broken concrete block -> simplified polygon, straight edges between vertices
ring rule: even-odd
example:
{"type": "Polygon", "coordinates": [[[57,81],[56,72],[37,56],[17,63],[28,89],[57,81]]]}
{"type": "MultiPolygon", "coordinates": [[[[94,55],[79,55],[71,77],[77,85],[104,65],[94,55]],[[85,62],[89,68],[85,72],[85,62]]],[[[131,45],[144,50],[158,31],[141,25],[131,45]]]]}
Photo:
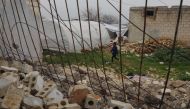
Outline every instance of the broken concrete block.
{"type": "Polygon", "coordinates": [[[65,97],[63,95],[59,90],[55,89],[53,90],[48,94],[46,98],[54,98],[54,100],[58,100],[58,101],[63,99],[65,97]]]}
{"type": "Polygon", "coordinates": [[[20,109],[20,105],[23,98],[23,90],[21,89],[16,88],[14,85],[11,85],[8,89],[6,94],[4,98],[2,103],[2,107],[8,109],[6,108],[11,109],[20,109]]]}
{"type": "Polygon", "coordinates": [[[101,106],[102,102],[103,102],[101,97],[96,95],[90,94],[88,94],[85,101],[85,108],[92,109],[101,109],[101,106]]]}
{"type": "Polygon", "coordinates": [[[58,109],[58,106],[56,105],[52,105],[47,107],[49,108],[47,109],[58,109]]]}
{"type": "Polygon", "coordinates": [[[132,105],[128,103],[120,102],[122,101],[111,100],[109,105],[110,105],[111,108],[109,109],[134,109],[132,105]]]}
{"type": "Polygon", "coordinates": [[[23,100],[23,104],[26,109],[43,109],[43,100],[37,97],[35,97],[31,95],[27,96],[25,96],[23,100]]]}
{"type": "Polygon", "coordinates": [[[43,89],[44,82],[43,78],[39,75],[39,72],[36,72],[36,71],[32,73],[29,80],[29,86],[31,89],[32,90],[36,92],[36,93],[41,90],[43,89]]]}
{"type": "Polygon", "coordinates": [[[12,82],[13,83],[17,84],[17,83],[19,80],[19,76],[16,74],[12,72],[6,72],[2,74],[1,78],[7,79],[8,80],[12,82]]]}
{"type": "Polygon", "coordinates": [[[69,103],[76,103],[82,106],[84,102],[87,95],[89,94],[93,94],[92,89],[88,87],[85,85],[76,85],[72,87],[70,87],[68,95],[69,95],[69,103]]]}
{"type": "Polygon", "coordinates": [[[73,104],[68,104],[64,106],[64,109],[81,109],[80,105],[79,105],[75,103],[73,104]]]}
{"type": "Polygon", "coordinates": [[[51,92],[56,88],[56,84],[52,81],[48,81],[47,84],[46,82],[42,90],[41,90],[35,95],[41,98],[44,98],[51,92]]]}
{"type": "Polygon", "coordinates": [[[25,63],[26,64],[23,64],[21,71],[22,72],[27,74],[28,73],[33,71],[33,66],[29,65],[25,63]]]}
{"type": "Polygon", "coordinates": [[[52,109],[52,106],[56,106],[57,108],[58,109],[63,109],[65,105],[69,104],[67,99],[57,100],[53,98],[51,98],[44,101],[46,101],[46,105],[47,105],[49,109],[51,107],[52,109]]]}
{"type": "Polygon", "coordinates": [[[6,79],[0,79],[0,97],[6,96],[5,95],[7,91],[7,90],[11,84],[11,81],[10,81],[6,79]]]}
{"type": "Polygon", "coordinates": [[[0,70],[2,70],[6,72],[13,72],[17,73],[18,71],[18,69],[13,67],[2,66],[1,65],[0,70]]]}

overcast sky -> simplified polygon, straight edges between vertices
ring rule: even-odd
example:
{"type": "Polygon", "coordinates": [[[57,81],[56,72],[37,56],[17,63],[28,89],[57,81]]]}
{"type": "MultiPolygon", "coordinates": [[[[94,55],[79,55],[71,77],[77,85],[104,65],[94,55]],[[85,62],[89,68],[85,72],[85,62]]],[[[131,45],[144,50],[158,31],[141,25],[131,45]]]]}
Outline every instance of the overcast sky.
{"type": "MultiPolygon", "coordinates": [[[[145,2],[145,0],[122,0],[122,13],[126,16],[128,17],[129,15],[129,9],[130,7],[139,6],[144,6],[145,2]]],[[[168,6],[170,7],[175,5],[179,5],[180,1],[181,0],[148,0],[148,6],[168,6]]],[[[100,7],[101,13],[111,14],[115,16],[119,16],[118,12],[107,2],[107,0],[99,0],[100,4],[100,7]]],[[[68,19],[66,11],[65,0],[55,0],[59,15],[65,20],[67,20],[68,19]]],[[[69,14],[70,12],[71,19],[77,19],[78,17],[77,11],[76,0],[67,0],[69,9],[69,14]]],[[[86,0],[79,0],[80,10],[81,13],[85,11],[86,9],[86,0]]],[[[89,7],[95,9],[96,9],[97,5],[97,0],[89,0],[89,7]]],[[[49,9],[49,3],[47,1],[49,0],[41,0],[41,4],[47,8],[49,9]]],[[[115,6],[119,9],[119,0],[109,0],[115,6]]],[[[43,16],[47,18],[51,18],[50,14],[49,14],[42,8],[43,16]]],[[[189,5],[190,7],[190,0],[184,0],[183,5],[189,5]]],[[[122,21],[125,22],[125,20],[122,21]]],[[[53,5],[53,2],[52,3],[53,5]]]]}

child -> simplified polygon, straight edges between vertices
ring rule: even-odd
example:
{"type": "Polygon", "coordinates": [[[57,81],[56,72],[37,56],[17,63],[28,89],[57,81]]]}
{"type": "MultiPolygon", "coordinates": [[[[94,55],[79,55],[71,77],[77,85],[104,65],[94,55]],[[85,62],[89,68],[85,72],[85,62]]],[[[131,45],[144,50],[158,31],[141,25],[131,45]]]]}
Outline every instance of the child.
{"type": "Polygon", "coordinates": [[[114,41],[113,46],[111,50],[112,54],[112,61],[113,63],[113,58],[117,59],[118,61],[118,58],[116,57],[118,53],[118,48],[117,50],[116,41],[115,43],[114,41]]]}

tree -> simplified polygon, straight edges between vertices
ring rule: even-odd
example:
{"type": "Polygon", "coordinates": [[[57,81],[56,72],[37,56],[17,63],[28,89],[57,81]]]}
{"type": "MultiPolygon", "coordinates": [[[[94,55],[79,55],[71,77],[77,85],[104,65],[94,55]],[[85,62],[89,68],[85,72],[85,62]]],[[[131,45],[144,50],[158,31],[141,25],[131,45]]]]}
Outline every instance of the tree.
{"type": "MultiPolygon", "coordinates": [[[[105,14],[101,12],[101,9],[100,12],[100,21],[104,23],[111,24],[118,23],[118,21],[117,17],[116,17],[113,15],[109,14],[105,14]]],[[[92,21],[96,21],[97,23],[98,19],[98,14],[96,9],[90,8],[92,9],[89,9],[88,13],[89,11],[89,20],[92,21]]],[[[86,10],[82,12],[82,15],[83,19],[86,19],[84,20],[88,19],[88,15],[87,10],[86,10]]]]}

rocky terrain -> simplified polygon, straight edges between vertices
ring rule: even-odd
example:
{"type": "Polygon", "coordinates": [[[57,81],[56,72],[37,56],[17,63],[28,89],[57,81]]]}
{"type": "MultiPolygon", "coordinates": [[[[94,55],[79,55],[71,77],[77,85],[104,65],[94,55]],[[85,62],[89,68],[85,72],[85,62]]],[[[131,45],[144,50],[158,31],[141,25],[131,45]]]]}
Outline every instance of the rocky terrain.
{"type": "MultiPolygon", "coordinates": [[[[58,64],[50,65],[43,64],[43,66],[36,65],[30,65],[26,63],[22,63],[18,61],[10,61],[0,60],[0,68],[1,72],[0,77],[0,99],[1,109],[79,109],[83,108],[90,109],[132,109],[138,107],[142,109],[155,109],[159,106],[164,87],[165,79],[159,78],[159,79],[149,76],[142,76],[141,80],[140,101],[138,102],[138,91],[139,75],[128,76],[119,74],[114,71],[115,70],[109,68],[105,68],[105,73],[103,69],[87,68],[84,66],[79,66],[73,65],[64,67],[58,64]],[[122,83],[122,77],[124,81],[122,83]]],[[[162,108],[165,109],[187,109],[190,98],[190,81],[169,80],[164,101],[162,108]]]]}

